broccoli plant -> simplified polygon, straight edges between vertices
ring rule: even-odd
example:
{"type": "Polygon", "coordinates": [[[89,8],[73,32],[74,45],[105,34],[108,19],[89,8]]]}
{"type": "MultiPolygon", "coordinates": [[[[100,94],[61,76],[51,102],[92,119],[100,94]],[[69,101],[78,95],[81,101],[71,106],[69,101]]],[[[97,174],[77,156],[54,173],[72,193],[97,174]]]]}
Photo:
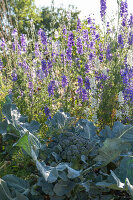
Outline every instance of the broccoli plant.
{"type": "Polygon", "coordinates": [[[40,141],[36,133],[39,129],[39,124],[35,120],[29,123],[27,117],[22,116],[16,106],[17,105],[12,104],[11,98],[7,97],[7,101],[3,106],[3,115],[5,116],[5,120],[0,123],[0,132],[5,140],[8,135],[11,137],[17,137],[18,141],[14,145],[23,149],[34,161],[38,170],[38,174],[36,176],[36,181],[34,185],[13,175],[6,175],[0,179],[0,196],[2,200],[9,200],[11,199],[16,200],[21,199],[28,200],[37,200],[35,199],[43,200],[45,195],[51,200],[68,200],[93,199],[91,200],[100,199],[114,199],[112,191],[121,191],[125,194],[127,198],[133,198],[133,161],[132,157],[133,147],[133,125],[125,125],[120,122],[115,122],[112,129],[107,125],[97,136],[96,132],[96,128],[92,123],[85,119],[81,119],[77,121],[68,114],[60,110],[52,118],[47,120],[48,131],[46,135],[51,137],[40,142],[40,141]]]}

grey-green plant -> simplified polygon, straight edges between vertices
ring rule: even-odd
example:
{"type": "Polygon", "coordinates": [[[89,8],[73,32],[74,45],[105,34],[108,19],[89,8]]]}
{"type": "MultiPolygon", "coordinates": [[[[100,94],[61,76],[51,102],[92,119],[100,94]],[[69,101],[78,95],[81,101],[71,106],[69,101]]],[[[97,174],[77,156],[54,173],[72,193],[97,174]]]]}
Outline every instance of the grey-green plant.
{"type": "Polygon", "coordinates": [[[1,200],[17,200],[23,199],[28,200],[43,199],[43,195],[49,195],[50,200],[61,199],[67,200],[68,199],[96,199],[99,195],[101,199],[109,199],[113,198],[109,192],[106,196],[101,193],[104,191],[110,191],[110,189],[128,192],[131,198],[133,198],[133,192],[132,165],[133,161],[132,157],[133,143],[133,125],[125,125],[120,122],[115,122],[112,129],[107,125],[98,135],[96,132],[97,130],[93,123],[83,119],[77,121],[67,113],[64,113],[63,110],[59,110],[52,118],[47,120],[48,131],[46,135],[51,137],[40,142],[40,140],[37,133],[39,129],[39,124],[33,120],[31,123],[27,123],[27,118],[21,115],[15,104],[12,104],[11,96],[8,96],[2,110],[5,117],[5,120],[0,123],[0,132],[4,139],[8,139],[4,136],[10,135],[10,137],[18,137],[18,141],[12,146],[17,146],[23,149],[34,161],[38,170],[36,182],[33,186],[27,181],[10,174],[5,176],[0,179],[0,184],[1,200]],[[61,156],[63,151],[67,155],[68,151],[71,156],[61,156]],[[74,148],[74,155],[71,146],[74,148]]]}

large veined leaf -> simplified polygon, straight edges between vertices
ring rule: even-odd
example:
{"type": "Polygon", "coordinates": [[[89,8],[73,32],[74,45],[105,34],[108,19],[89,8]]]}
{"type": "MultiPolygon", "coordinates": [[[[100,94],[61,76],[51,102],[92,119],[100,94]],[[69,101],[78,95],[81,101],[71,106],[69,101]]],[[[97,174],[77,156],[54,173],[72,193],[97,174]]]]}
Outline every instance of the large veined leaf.
{"type": "Polygon", "coordinates": [[[43,162],[39,162],[36,158],[36,165],[38,169],[41,173],[45,180],[46,181],[49,183],[53,183],[54,182],[59,178],[57,177],[61,177],[61,174],[58,172],[61,172],[65,170],[67,170],[67,177],[71,179],[73,179],[80,176],[82,170],[78,171],[79,170],[75,170],[70,167],[69,166],[67,163],[61,163],[59,164],[55,167],[48,166],[43,162]]]}
{"type": "Polygon", "coordinates": [[[93,137],[96,136],[96,128],[92,122],[90,122],[86,119],[80,119],[77,123],[75,129],[76,133],[80,136],[91,140],[95,138],[93,137]]]}
{"type": "Polygon", "coordinates": [[[29,155],[32,157],[32,155],[31,148],[35,150],[37,154],[37,150],[40,149],[41,145],[40,142],[37,137],[32,134],[27,132],[28,133],[26,133],[19,139],[17,143],[14,144],[14,146],[18,146],[24,149],[27,153],[29,155]]]}
{"type": "Polygon", "coordinates": [[[7,128],[8,124],[6,120],[2,121],[4,122],[0,122],[0,134],[5,135],[7,132],[7,128]]]}
{"type": "Polygon", "coordinates": [[[76,170],[72,168],[66,163],[61,163],[57,165],[56,168],[58,171],[62,171],[66,169],[67,169],[67,173],[68,171],[67,176],[68,178],[73,179],[80,176],[80,175],[82,171],[83,170],[76,170]]]}
{"type": "MultiPolygon", "coordinates": [[[[127,157],[129,156],[125,157],[121,160],[121,162],[119,168],[118,167],[115,171],[114,169],[114,173],[115,173],[117,177],[119,177],[122,182],[125,182],[125,179],[128,178],[133,186],[133,158],[131,157],[127,157]]],[[[112,180],[110,176],[108,179],[109,181],[112,180]]]]}
{"type": "Polygon", "coordinates": [[[37,168],[40,172],[44,178],[46,182],[47,180],[48,183],[52,183],[56,181],[58,177],[58,172],[55,167],[48,166],[47,167],[45,163],[40,162],[37,160],[36,159],[36,164],[37,168]]]}
{"type": "Polygon", "coordinates": [[[105,139],[108,138],[120,138],[124,139],[124,140],[129,142],[133,142],[133,126],[131,125],[125,125],[118,121],[116,122],[115,122],[113,127],[111,131],[110,127],[106,126],[105,127],[100,133],[100,136],[105,139]]]}
{"type": "Polygon", "coordinates": [[[46,182],[44,178],[42,177],[41,176],[38,180],[37,185],[41,187],[43,192],[46,194],[48,194],[52,196],[54,195],[53,188],[54,187],[52,183],[50,183],[46,182]]]}
{"type": "Polygon", "coordinates": [[[35,133],[39,130],[40,126],[40,124],[36,121],[32,120],[29,124],[28,121],[27,117],[21,115],[19,110],[18,109],[15,104],[10,104],[12,103],[8,104],[6,102],[3,106],[2,111],[6,118],[8,124],[12,124],[13,125],[15,129],[19,130],[21,137],[25,132],[29,131],[29,132],[34,134],[35,133]]]}
{"type": "Polygon", "coordinates": [[[76,184],[77,183],[71,182],[73,181],[68,181],[66,182],[62,180],[59,180],[55,185],[53,189],[53,191],[57,194],[55,195],[61,196],[65,195],[72,191],[74,188],[76,184]]]}
{"type": "MultiPolygon", "coordinates": [[[[37,121],[33,120],[32,119],[31,123],[29,123],[27,122],[22,124],[21,122],[21,127],[24,128],[26,128],[29,132],[33,134],[37,132],[39,130],[40,126],[40,125],[37,121]]],[[[22,118],[19,119],[22,121],[22,118]]]]}
{"type": "Polygon", "coordinates": [[[102,146],[99,150],[99,156],[98,154],[94,160],[99,162],[100,163],[102,164],[98,167],[106,166],[109,163],[114,160],[123,152],[128,152],[129,148],[130,150],[131,148],[130,144],[129,144],[122,139],[120,138],[115,138],[113,139],[107,138],[104,143],[103,148],[102,146]]]}
{"type": "Polygon", "coordinates": [[[105,187],[112,189],[119,190],[124,190],[129,191],[130,195],[132,195],[133,198],[133,158],[131,157],[124,157],[121,162],[120,165],[120,167],[115,170],[114,169],[114,173],[111,169],[111,173],[110,175],[107,179],[106,181],[102,182],[98,182],[96,185],[104,188],[105,187]]]}
{"type": "Polygon", "coordinates": [[[26,133],[18,140],[19,141],[12,146],[17,146],[23,148],[26,153],[31,156],[31,147],[28,140],[28,133],[26,133]]]}
{"type": "Polygon", "coordinates": [[[6,175],[6,176],[2,178],[4,179],[0,179],[0,200],[30,200],[23,194],[27,194],[29,191],[28,187],[30,186],[26,184],[26,181],[24,184],[24,180],[19,181],[21,180],[20,179],[14,176],[15,175],[6,175]],[[12,195],[11,191],[12,191],[14,195],[12,195]],[[17,191],[21,191],[23,193],[21,193],[17,191]],[[14,181],[14,179],[15,179],[18,181],[14,181]],[[9,181],[13,181],[14,182],[11,182],[9,181]],[[12,176],[13,176],[15,177],[13,178],[12,176]],[[24,186],[25,184],[25,188],[24,186]]]}
{"type": "Polygon", "coordinates": [[[66,197],[64,196],[60,196],[60,197],[56,195],[57,196],[53,195],[55,196],[51,196],[50,200],[65,200],[66,197]]]}
{"type": "Polygon", "coordinates": [[[11,124],[16,128],[17,128],[17,124],[18,120],[20,117],[21,116],[20,113],[15,104],[4,104],[2,110],[2,112],[6,117],[8,123],[11,124]]]}
{"type": "Polygon", "coordinates": [[[0,199],[3,200],[12,200],[11,194],[8,187],[6,182],[4,180],[0,179],[0,199]]]}
{"type": "Polygon", "coordinates": [[[70,114],[66,113],[61,110],[59,110],[53,117],[52,119],[48,119],[46,122],[46,123],[48,126],[50,130],[49,132],[48,130],[48,134],[49,134],[56,131],[57,132],[60,130],[67,128],[75,121],[75,118],[74,117],[70,117],[70,114]]]}
{"type": "Polygon", "coordinates": [[[7,175],[1,178],[7,183],[8,187],[12,190],[16,190],[15,191],[21,194],[26,195],[29,193],[30,189],[29,190],[29,185],[28,181],[22,180],[24,179],[19,178],[14,175],[10,174],[11,175],[7,175]]]}

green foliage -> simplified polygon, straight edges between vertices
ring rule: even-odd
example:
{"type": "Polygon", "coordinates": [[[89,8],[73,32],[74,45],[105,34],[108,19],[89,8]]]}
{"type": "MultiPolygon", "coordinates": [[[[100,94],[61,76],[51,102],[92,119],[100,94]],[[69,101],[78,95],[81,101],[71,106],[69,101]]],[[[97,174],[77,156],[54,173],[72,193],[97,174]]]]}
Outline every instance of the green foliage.
{"type": "Polygon", "coordinates": [[[40,23],[40,27],[45,29],[48,33],[48,35],[52,35],[51,34],[54,36],[55,31],[59,28],[61,24],[64,25],[70,29],[68,30],[74,30],[76,29],[78,16],[80,13],[73,5],[69,5],[68,9],[62,8],[56,8],[55,9],[54,4],[52,4],[51,7],[42,7],[41,10],[41,17],[42,19],[40,23]],[[69,16],[68,18],[68,13],[69,11],[69,15],[71,15],[71,17],[69,16]]]}
{"type": "MultiPolygon", "coordinates": [[[[7,175],[1,178],[0,187],[2,198],[10,199],[11,198],[16,199],[16,198],[29,200],[40,198],[38,199],[43,199],[43,195],[48,195],[52,199],[76,199],[80,196],[81,199],[95,199],[99,194],[102,198],[102,191],[101,188],[105,188],[126,191],[133,197],[132,174],[132,158],[130,157],[132,149],[132,140],[133,127],[130,125],[124,125],[120,122],[116,122],[111,130],[107,125],[97,136],[96,132],[96,128],[92,123],[87,120],[81,119],[77,121],[68,114],[67,114],[62,111],[58,111],[51,119],[47,120],[48,130],[47,136],[51,136],[50,139],[45,140],[40,143],[38,137],[33,135],[34,125],[33,129],[29,129],[30,125],[29,123],[24,126],[24,121],[21,127],[26,132],[21,135],[22,129],[18,130],[20,138],[17,143],[12,146],[17,146],[23,149],[33,160],[38,170],[36,182],[30,185],[27,181],[22,180],[13,175],[7,175]],[[77,156],[74,163],[74,159],[70,159],[71,155],[65,158],[61,156],[63,151],[67,153],[71,149],[71,145],[76,147],[80,152],[73,154],[77,156]],[[86,147],[86,153],[82,152],[82,148],[86,147]],[[91,190],[92,187],[95,190],[91,190]],[[97,193],[93,192],[97,191],[97,193]]],[[[17,117],[12,121],[13,117],[18,111],[14,104],[10,104],[10,107],[15,109],[8,113],[8,109],[5,109],[6,104],[9,108],[9,103],[11,103],[11,98],[7,97],[7,102],[3,107],[4,114],[6,114],[7,123],[11,123],[14,128],[14,132],[20,118],[25,119],[21,116],[17,117]]],[[[107,195],[106,198],[111,197],[107,195]]],[[[103,198],[105,198],[104,194],[103,198]]]]}
{"type": "Polygon", "coordinates": [[[19,35],[20,34],[26,34],[30,29],[31,25],[30,23],[31,19],[32,19],[35,25],[36,29],[39,29],[39,27],[38,27],[41,20],[41,16],[39,9],[37,9],[35,5],[34,0],[8,0],[10,1],[3,0],[4,2],[4,3],[1,9],[6,13],[8,24],[14,26],[11,28],[17,27],[19,35]],[[4,6],[5,6],[5,10],[4,11],[4,6]]]}

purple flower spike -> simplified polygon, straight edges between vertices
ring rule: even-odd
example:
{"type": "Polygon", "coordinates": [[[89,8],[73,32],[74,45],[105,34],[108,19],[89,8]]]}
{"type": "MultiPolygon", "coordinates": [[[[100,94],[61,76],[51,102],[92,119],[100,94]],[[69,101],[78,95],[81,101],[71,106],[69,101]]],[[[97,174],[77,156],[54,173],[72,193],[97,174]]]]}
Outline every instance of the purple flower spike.
{"type": "Polygon", "coordinates": [[[129,34],[128,43],[129,45],[133,45],[133,32],[132,30],[129,34]]]}
{"type": "Polygon", "coordinates": [[[92,89],[90,87],[90,83],[88,75],[85,79],[85,84],[86,90],[92,89]]]}
{"type": "Polygon", "coordinates": [[[133,14],[131,14],[130,17],[129,21],[128,22],[131,29],[133,26],[133,14]]]}
{"type": "Polygon", "coordinates": [[[49,118],[47,119],[51,119],[51,115],[50,110],[47,105],[44,107],[44,109],[45,115],[49,118]]]}
{"type": "Polygon", "coordinates": [[[72,60],[72,50],[69,46],[66,50],[67,59],[70,60],[72,60]]]}
{"type": "Polygon", "coordinates": [[[33,84],[30,80],[28,86],[29,89],[33,89],[33,84]]]}
{"type": "Polygon", "coordinates": [[[124,17],[128,15],[128,9],[127,11],[128,5],[126,0],[124,1],[126,2],[122,1],[121,0],[120,13],[121,17],[124,17]]]}
{"type": "Polygon", "coordinates": [[[80,38],[77,38],[77,53],[79,54],[83,54],[83,49],[82,42],[80,38]]]}
{"type": "Polygon", "coordinates": [[[5,40],[6,39],[2,38],[1,46],[2,50],[4,48],[6,44],[5,45],[5,40]]]}
{"type": "Polygon", "coordinates": [[[40,28],[38,32],[38,34],[41,38],[41,42],[43,45],[47,45],[47,37],[45,32],[40,28]]]}
{"type": "Polygon", "coordinates": [[[106,7],[107,9],[106,4],[106,0],[100,0],[100,6],[101,4],[100,11],[102,22],[104,19],[104,17],[106,13],[106,7]]]}
{"type": "Polygon", "coordinates": [[[81,22],[79,18],[78,17],[77,26],[77,27],[78,32],[81,28],[81,22]]]}
{"type": "Polygon", "coordinates": [[[49,82],[51,83],[48,85],[48,90],[49,96],[53,96],[54,94],[55,85],[55,81],[54,80],[49,82]]]}
{"type": "Polygon", "coordinates": [[[111,49],[110,51],[110,46],[108,44],[106,52],[106,59],[110,61],[112,58],[111,49]]]}
{"type": "Polygon", "coordinates": [[[14,29],[12,33],[12,36],[15,38],[18,34],[17,29],[14,29]]]}
{"type": "Polygon", "coordinates": [[[0,60],[0,69],[1,71],[3,67],[3,63],[1,59],[0,60]]]}
{"type": "Polygon", "coordinates": [[[70,32],[68,38],[68,45],[67,46],[71,48],[73,45],[74,47],[74,36],[72,32],[70,32]]]}
{"type": "Polygon", "coordinates": [[[12,81],[17,81],[17,75],[14,71],[11,75],[12,77],[12,81]]]}
{"type": "Polygon", "coordinates": [[[26,52],[26,48],[27,44],[26,41],[26,37],[23,33],[20,37],[21,39],[21,45],[24,52],[26,52]]]}
{"type": "Polygon", "coordinates": [[[81,76],[79,76],[78,79],[78,84],[81,88],[83,84],[83,80],[81,76]]]}
{"type": "Polygon", "coordinates": [[[68,84],[67,78],[64,74],[62,77],[62,87],[65,88],[68,84]]]}
{"type": "Polygon", "coordinates": [[[87,99],[88,101],[88,96],[86,91],[87,90],[83,88],[82,91],[82,100],[84,103],[87,99]]]}
{"type": "Polygon", "coordinates": [[[94,56],[92,52],[91,52],[89,56],[89,60],[93,60],[92,59],[94,56]]]}
{"type": "Polygon", "coordinates": [[[121,34],[119,34],[118,37],[118,42],[121,48],[125,47],[124,46],[124,42],[121,34]]]}

